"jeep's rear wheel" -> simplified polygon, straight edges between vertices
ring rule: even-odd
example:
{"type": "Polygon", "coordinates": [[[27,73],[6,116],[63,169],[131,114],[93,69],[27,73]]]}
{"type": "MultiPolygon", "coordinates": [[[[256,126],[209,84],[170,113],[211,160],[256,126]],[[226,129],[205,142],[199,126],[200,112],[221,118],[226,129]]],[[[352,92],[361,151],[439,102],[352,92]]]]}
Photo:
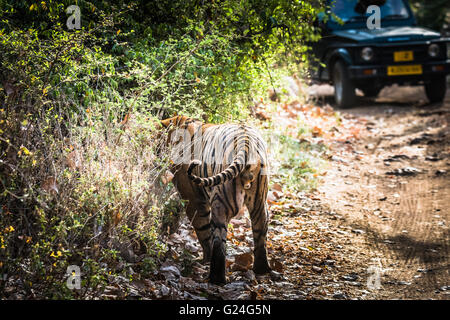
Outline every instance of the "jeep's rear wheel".
{"type": "Polygon", "coordinates": [[[431,79],[431,81],[425,83],[425,91],[428,99],[431,103],[442,102],[444,99],[446,91],[446,77],[444,76],[436,76],[431,79]]]}
{"type": "Polygon", "coordinates": [[[335,93],[334,93],[336,105],[341,108],[348,108],[354,105],[356,100],[355,87],[350,78],[349,77],[348,70],[346,66],[343,61],[337,61],[333,67],[333,82],[335,93]]]}

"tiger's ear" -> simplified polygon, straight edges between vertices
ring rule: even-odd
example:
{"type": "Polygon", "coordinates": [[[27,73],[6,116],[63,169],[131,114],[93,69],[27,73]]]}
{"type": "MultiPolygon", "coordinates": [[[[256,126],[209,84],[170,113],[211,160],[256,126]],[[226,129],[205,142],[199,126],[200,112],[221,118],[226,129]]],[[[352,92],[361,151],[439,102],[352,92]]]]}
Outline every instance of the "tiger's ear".
{"type": "Polygon", "coordinates": [[[173,117],[162,120],[161,119],[161,123],[164,128],[168,128],[171,125],[177,126],[180,123],[184,122],[185,117],[177,116],[175,116],[173,117]]]}
{"type": "Polygon", "coordinates": [[[163,130],[168,128],[167,127],[171,124],[170,120],[172,119],[164,119],[166,120],[155,121],[154,124],[154,129],[155,135],[156,133],[155,139],[158,140],[160,139],[163,133],[163,130]]]}
{"type": "Polygon", "coordinates": [[[161,123],[162,127],[167,128],[172,122],[173,118],[168,118],[170,119],[161,120],[161,123]]]}

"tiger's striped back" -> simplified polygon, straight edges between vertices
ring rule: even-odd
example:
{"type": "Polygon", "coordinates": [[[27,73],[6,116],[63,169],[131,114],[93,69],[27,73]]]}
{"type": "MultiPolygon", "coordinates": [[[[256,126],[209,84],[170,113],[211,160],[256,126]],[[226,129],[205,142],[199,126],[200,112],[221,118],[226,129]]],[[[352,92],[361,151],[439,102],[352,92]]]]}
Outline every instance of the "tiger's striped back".
{"type": "Polygon", "coordinates": [[[203,130],[201,154],[200,161],[192,161],[188,168],[188,174],[190,179],[199,186],[212,187],[236,178],[247,166],[256,165],[267,174],[267,157],[265,144],[259,133],[251,127],[233,124],[226,124],[224,125],[211,126],[203,130]],[[197,166],[196,174],[192,173],[197,166]]]}

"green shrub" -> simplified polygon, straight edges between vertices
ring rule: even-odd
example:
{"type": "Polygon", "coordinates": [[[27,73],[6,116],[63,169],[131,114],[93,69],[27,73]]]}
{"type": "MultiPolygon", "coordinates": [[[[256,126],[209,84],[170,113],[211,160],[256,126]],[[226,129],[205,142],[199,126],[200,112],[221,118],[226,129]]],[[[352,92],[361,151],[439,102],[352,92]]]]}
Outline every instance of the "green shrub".
{"type": "MultiPolygon", "coordinates": [[[[109,278],[120,274],[128,278],[126,264],[132,263],[137,271],[148,273],[155,268],[165,248],[161,239],[165,214],[175,216],[182,211],[183,202],[173,200],[174,189],[171,183],[162,183],[160,177],[168,169],[169,162],[154,129],[160,119],[178,113],[217,122],[246,119],[255,97],[262,97],[277,81],[277,72],[271,67],[281,64],[296,68],[307,53],[306,42],[318,38],[311,23],[322,1],[193,1],[77,1],[82,13],[82,30],[67,30],[65,10],[73,1],[22,1],[0,0],[0,182],[0,273],[20,282],[23,295],[56,298],[90,297],[107,284],[109,278]],[[80,265],[83,275],[82,290],[70,291],[65,285],[67,265],[80,265]]],[[[190,273],[190,257],[185,256],[185,272],[190,273]]]]}

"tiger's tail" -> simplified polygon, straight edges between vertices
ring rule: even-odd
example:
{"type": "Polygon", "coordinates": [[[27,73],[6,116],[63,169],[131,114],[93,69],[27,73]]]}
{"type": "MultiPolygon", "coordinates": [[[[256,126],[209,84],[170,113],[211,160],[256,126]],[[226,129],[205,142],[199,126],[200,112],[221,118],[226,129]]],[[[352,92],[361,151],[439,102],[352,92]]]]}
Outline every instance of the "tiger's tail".
{"type": "Polygon", "coordinates": [[[190,162],[187,172],[189,179],[199,186],[210,187],[216,186],[224,183],[235,178],[244,170],[249,154],[249,141],[247,137],[238,143],[238,151],[233,159],[233,162],[226,169],[219,173],[213,176],[203,178],[193,174],[192,171],[198,166],[203,163],[199,160],[194,160],[190,162]]]}

